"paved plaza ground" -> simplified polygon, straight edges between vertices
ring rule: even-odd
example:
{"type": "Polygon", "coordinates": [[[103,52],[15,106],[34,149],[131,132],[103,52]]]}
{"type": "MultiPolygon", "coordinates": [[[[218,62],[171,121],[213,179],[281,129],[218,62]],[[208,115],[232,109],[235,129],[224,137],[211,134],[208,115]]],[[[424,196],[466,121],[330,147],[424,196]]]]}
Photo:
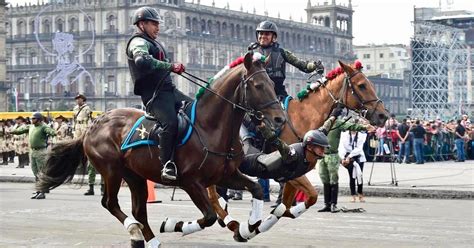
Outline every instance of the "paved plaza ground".
{"type": "MultiPolygon", "coordinates": [[[[156,189],[157,198],[164,203],[148,204],[149,218],[152,227],[162,243],[162,247],[193,247],[197,248],[214,247],[472,247],[474,240],[474,201],[470,200],[391,198],[368,197],[366,203],[349,203],[348,196],[342,196],[339,205],[351,208],[362,207],[368,212],[362,213],[318,213],[317,209],[322,206],[320,202],[296,220],[282,219],[270,232],[259,235],[247,243],[237,243],[233,241],[231,233],[217,224],[200,232],[183,237],[177,233],[159,234],[159,228],[162,222],[167,216],[182,220],[191,221],[202,216],[183,191],[178,191],[175,197],[181,201],[170,201],[172,189],[156,189]]],[[[66,185],[52,191],[45,200],[29,200],[33,187],[32,183],[10,183],[2,182],[0,188],[0,247],[129,247],[129,238],[123,226],[100,205],[100,196],[83,196],[85,186],[77,190],[76,185],[66,185]]],[[[249,194],[241,201],[231,201],[229,209],[235,219],[242,221],[247,220],[250,207],[249,194]]],[[[129,188],[122,187],[119,196],[121,207],[129,215],[131,207],[129,188]]],[[[269,213],[271,203],[266,203],[264,207],[265,216],[269,213]]]]}

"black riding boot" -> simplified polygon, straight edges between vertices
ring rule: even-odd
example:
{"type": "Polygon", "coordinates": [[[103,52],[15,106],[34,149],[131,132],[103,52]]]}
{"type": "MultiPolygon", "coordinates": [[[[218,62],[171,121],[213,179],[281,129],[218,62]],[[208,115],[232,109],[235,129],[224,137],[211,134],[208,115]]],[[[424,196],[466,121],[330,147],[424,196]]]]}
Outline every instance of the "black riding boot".
{"type": "Polygon", "coordinates": [[[92,184],[89,185],[89,190],[84,193],[84,195],[94,195],[94,185],[92,184]]]}
{"type": "Polygon", "coordinates": [[[15,168],[24,168],[24,165],[25,163],[23,154],[18,154],[18,166],[15,168]]]}
{"type": "Polygon", "coordinates": [[[15,151],[10,151],[8,155],[9,157],[9,163],[14,163],[15,151]]]}
{"type": "Polygon", "coordinates": [[[325,206],[321,209],[317,211],[319,212],[330,212],[331,210],[331,204],[330,206],[331,200],[331,191],[330,184],[324,184],[323,188],[324,192],[324,202],[325,206]]]}
{"type": "Polygon", "coordinates": [[[177,176],[177,169],[172,157],[174,146],[174,139],[172,134],[168,132],[164,131],[162,131],[159,136],[160,136],[160,160],[163,165],[162,175],[161,176],[163,180],[176,180],[177,176]]]}
{"type": "Polygon", "coordinates": [[[331,211],[332,213],[336,213],[340,211],[337,206],[338,190],[338,184],[332,184],[331,186],[330,184],[330,189],[331,193],[330,194],[331,198],[330,203],[331,201],[331,211]]]}
{"type": "Polygon", "coordinates": [[[3,160],[2,165],[8,165],[8,154],[7,152],[3,152],[2,155],[3,160]]]}

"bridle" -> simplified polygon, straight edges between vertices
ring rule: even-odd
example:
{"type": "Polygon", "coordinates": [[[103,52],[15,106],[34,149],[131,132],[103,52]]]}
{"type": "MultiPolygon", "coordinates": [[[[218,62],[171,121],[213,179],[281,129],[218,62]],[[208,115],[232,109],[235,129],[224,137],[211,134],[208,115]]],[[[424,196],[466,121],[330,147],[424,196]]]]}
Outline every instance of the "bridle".
{"type": "MultiPolygon", "coordinates": [[[[379,104],[384,102],[377,97],[375,99],[365,100],[360,95],[354,88],[352,84],[352,78],[361,72],[358,70],[353,73],[349,75],[349,74],[345,73],[344,81],[343,83],[342,90],[340,90],[338,98],[336,98],[332,92],[326,87],[325,87],[335,104],[342,104],[346,108],[351,110],[357,113],[361,116],[367,119],[372,118],[379,104]],[[352,94],[356,99],[359,107],[355,108],[352,108],[347,105],[347,99],[348,95],[347,92],[349,88],[352,94]],[[369,113],[369,109],[367,106],[367,104],[374,102],[376,103],[374,108],[369,113]]],[[[327,81],[322,85],[327,86],[327,81]]]]}
{"type": "MultiPolygon", "coordinates": [[[[207,82],[202,79],[187,72],[183,72],[181,76],[193,83],[204,88],[206,90],[212,93],[233,106],[234,109],[239,109],[251,117],[259,121],[264,121],[267,125],[272,126],[271,121],[270,123],[261,111],[275,104],[279,105],[278,99],[271,100],[268,102],[255,107],[250,106],[247,96],[248,86],[248,82],[256,75],[262,73],[266,73],[265,69],[254,71],[250,76],[242,75],[239,85],[235,90],[237,91],[243,90],[243,93],[242,93],[238,103],[232,101],[221,95],[215,91],[193,80],[188,77],[183,75],[183,73],[199,81],[203,82],[207,84],[207,82]]],[[[209,150],[206,144],[199,133],[197,128],[193,125],[194,129],[195,128],[198,139],[203,147],[203,151],[205,154],[204,158],[198,168],[201,169],[207,159],[209,154],[225,157],[227,161],[232,160],[237,157],[243,155],[243,150],[238,152],[234,151],[232,145],[234,142],[233,138],[231,138],[228,145],[230,151],[226,152],[218,152],[209,150]]],[[[231,134],[234,133],[233,126],[232,124],[231,134]]],[[[235,91],[234,95],[237,93],[235,91]]]]}
{"type": "Polygon", "coordinates": [[[262,73],[266,73],[266,69],[262,69],[254,72],[247,77],[242,76],[241,82],[239,86],[243,93],[238,104],[244,108],[240,108],[245,111],[249,116],[257,121],[264,121],[266,125],[268,125],[273,128],[272,124],[264,115],[261,110],[263,110],[273,105],[277,105],[280,106],[277,98],[274,99],[267,102],[254,107],[251,107],[248,101],[247,96],[248,86],[248,82],[257,74],[262,73]]]}

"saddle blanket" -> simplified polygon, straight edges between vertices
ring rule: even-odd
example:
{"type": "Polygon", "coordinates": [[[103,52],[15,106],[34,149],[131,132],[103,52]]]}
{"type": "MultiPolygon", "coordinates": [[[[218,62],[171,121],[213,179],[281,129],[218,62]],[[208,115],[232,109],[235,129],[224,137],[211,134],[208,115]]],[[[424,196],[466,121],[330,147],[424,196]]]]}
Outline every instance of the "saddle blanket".
{"type": "MultiPolygon", "coordinates": [[[[159,133],[161,129],[159,125],[155,120],[143,115],[136,121],[130,130],[126,137],[121,146],[121,150],[124,151],[134,147],[146,145],[151,146],[159,146],[159,133]]],[[[197,101],[195,101],[190,104],[186,104],[178,113],[178,131],[177,146],[182,146],[188,141],[192,134],[193,130],[193,125],[195,124],[196,114],[196,109],[197,101]]]]}

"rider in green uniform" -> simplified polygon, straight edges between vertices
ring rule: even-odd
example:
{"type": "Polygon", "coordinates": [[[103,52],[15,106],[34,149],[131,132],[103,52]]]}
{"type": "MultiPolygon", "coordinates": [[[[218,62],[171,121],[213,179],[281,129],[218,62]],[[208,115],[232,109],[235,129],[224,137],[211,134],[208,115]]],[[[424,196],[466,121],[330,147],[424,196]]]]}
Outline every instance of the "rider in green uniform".
{"type": "Polygon", "coordinates": [[[135,11],[133,18],[133,24],[136,25],[136,32],[129,40],[127,45],[126,52],[129,67],[134,85],[134,93],[140,96],[147,112],[154,116],[162,129],[159,135],[160,151],[159,157],[163,165],[162,176],[162,180],[177,180],[177,170],[173,157],[178,126],[177,112],[175,108],[184,100],[188,101],[191,100],[176,88],[171,79],[170,72],[180,74],[184,72],[186,67],[181,63],[171,63],[168,58],[168,55],[163,45],[157,40],[161,18],[157,10],[150,7],[141,7],[135,11]]]}

